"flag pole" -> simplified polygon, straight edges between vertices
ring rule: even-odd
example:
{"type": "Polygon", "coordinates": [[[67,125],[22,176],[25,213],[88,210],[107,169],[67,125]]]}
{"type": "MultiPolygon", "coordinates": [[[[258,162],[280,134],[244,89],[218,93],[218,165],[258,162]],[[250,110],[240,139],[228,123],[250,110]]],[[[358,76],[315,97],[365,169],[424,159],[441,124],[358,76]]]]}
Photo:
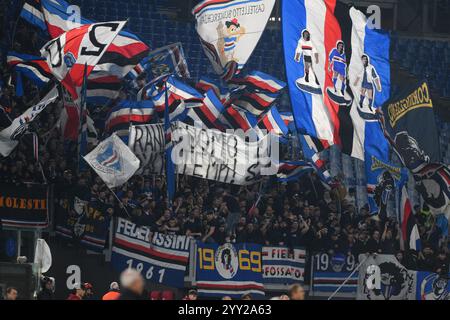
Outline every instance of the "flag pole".
{"type": "Polygon", "coordinates": [[[86,150],[82,146],[83,143],[85,143],[85,139],[83,136],[86,134],[84,129],[87,115],[86,114],[87,110],[86,109],[86,102],[87,80],[87,63],[85,63],[83,74],[83,82],[80,99],[78,99],[80,106],[79,121],[78,144],[78,175],[82,170],[82,163],[84,154],[83,154],[86,150]]]}
{"type": "Polygon", "coordinates": [[[110,191],[112,193],[119,203],[119,207],[122,206],[122,210],[123,208],[129,218],[131,218],[131,216],[126,207],[126,206],[123,205],[121,200],[113,190],[106,184],[105,184],[110,191]]]}

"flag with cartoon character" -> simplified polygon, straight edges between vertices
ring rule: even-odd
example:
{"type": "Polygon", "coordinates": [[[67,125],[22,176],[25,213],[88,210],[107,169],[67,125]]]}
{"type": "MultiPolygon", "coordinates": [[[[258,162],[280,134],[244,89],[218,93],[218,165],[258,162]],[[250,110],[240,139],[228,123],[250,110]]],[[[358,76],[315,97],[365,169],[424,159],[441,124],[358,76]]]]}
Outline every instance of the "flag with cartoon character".
{"type": "Polygon", "coordinates": [[[275,0],[230,0],[226,1],[204,0],[193,8],[192,13],[195,17],[197,23],[196,28],[200,38],[201,43],[206,54],[212,63],[214,71],[224,79],[229,80],[243,68],[256,46],[265,28],[275,3],[275,0]]]}
{"type": "Polygon", "coordinates": [[[415,273],[407,269],[401,264],[398,261],[394,255],[387,255],[383,254],[366,256],[362,254],[359,257],[359,261],[363,262],[359,268],[358,288],[357,295],[357,300],[407,300],[411,293],[415,291],[415,273]],[[370,283],[370,278],[369,267],[374,267],[374,265],[378,267],[380,279],[379,287],[375,286],[372,288],[367,284],[370,283]]]}
{"type": "Polygon", "coordinates": [[[404,165],[412,173],[416,183],[416,189],[434,214],[445,214],[449,219],[450,215],[450,166],[440,163],[440,152],[436,126],[434,118],[433,106],[427,82],[421,82],[406,88],[400,93],[385,103],[382,108],[383,112],[380,121],[383,128],[384,134],[404,165]]]}

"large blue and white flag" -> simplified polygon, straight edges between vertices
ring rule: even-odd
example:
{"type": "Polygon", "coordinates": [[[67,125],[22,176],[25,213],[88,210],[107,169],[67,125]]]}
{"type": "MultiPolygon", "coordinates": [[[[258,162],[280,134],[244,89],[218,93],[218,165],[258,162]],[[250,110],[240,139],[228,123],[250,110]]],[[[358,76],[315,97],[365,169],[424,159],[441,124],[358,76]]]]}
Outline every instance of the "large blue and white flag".
{"type": "Polygon", "coordinates": [[[201,43],[205,52],[212,64],[214,71],[224,79],[229,80],[242,69],[250,57],[258,42],[264,30],[272,12],[276,0],[226,0],[222,1],[212,0],[204,0],[194,7],[192,12],[196,20],[196,29],[199,35],[201,43]]]}
{"type": "Polygon", "coordinates": [[[113,134],[108,138],[100,143],[97,147],[84,157],[86,161],[102,179],[109,188],[117,187],[127,182],[129,178],[131,178],[138,169],[140,164],[139,160],[117,135],[113,134]]]}
{"type": "MultiPolygon", "coordinates": [[[[360,11],[351,7],[350,10],[341,15],[344,22],[350,18],[351,26],[351,58],[348,73],[348,83],[354,97],[350,111],[351,122],[347,129],[346,133],[341,136],[344,152],[356,158],[367,161],[370,156],[366,149],[368,143],[386,153],[388,149],[388,141],[380,134],[381,128],[377,123],[376,111],[388,100],[390,92],[390,65],[389,58],[390,38],[387,32],[373,29],[368,25],[366,16],[360,11]]],[[[345,118],[343,110],[340,114],[341,118],[345,118]]]]}
{"type": "MultiPolygon", "coordinates": [[[[329,54],[340,38],[340,27],[333,15],[333,11],[337,0],[324,1],[310,0],[291,0],[282,2],[282,19],[284,54],[288,83],[294,118],[300,133],[305,134],[332,142],[337,142],[339,138],[337,132],[339,128],[336,105],[331,102],[327,97],[325,88],[332,84],[330,72],[331,65],[328,59],[329,54]]],[[[345,69],[345,54],[339,69],[345,69]]]]}

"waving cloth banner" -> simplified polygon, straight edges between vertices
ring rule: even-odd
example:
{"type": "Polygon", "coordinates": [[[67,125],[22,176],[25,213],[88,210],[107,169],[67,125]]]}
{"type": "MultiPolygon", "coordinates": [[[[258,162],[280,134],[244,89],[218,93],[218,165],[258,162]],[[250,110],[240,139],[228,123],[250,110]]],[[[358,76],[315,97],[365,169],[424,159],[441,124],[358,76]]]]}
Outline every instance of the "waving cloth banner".
{"type": "Polygon", "coordinates": [[[115,133],[107,139],[103,141],[93,150],[83,158],[89,164],[105,183],[109,188],[113,188],[122,185],[132,177],[139,167],[140,161],[115,133]]]}
{"type": "Polygon", "coordinates": [[[126,21],[108,22],[85,25],[78,28],[67,31],[60,36],[48,42],[41,50],[41,55],[46,59],[52,73],[65,87],[71,94],[74,99],[78,99],[79,95],[76,89],[81,87],[83,81],[86,65],[86,78],[91,73],[113,40],[124,26],[126,21]]]}
{"type": "Polygon", "coordinates": [[[228,296],[238,299],[244,294],[251,294],[252,298],[256,299],[264,297],[264,290],[262,274],[261,245],[252,244],[235,244],[227,243],[220,246],[217,244],[208,244],[197,242],[196,277],[196,283],[199,296],[210,297],[219,297],[228,296]]]}
{"type": "Polygon", "coordinates": [[[117,223],[112,251],[112,264],[116,270],[122,271],[128,268],[134,268],[141,272],[145,279],[152,282],[178,288],[184,288],[184,277],[189,261],[190,238],[186,236],[172,235],[165,235],[157,232],[151,233],[149,228],[144,226],[139,226],[125,219],[119,218],[117,223]]]}
{"type": "Polygon", "coordinates": [[[306,250],[301,248],[290,249],[286,247],[262,247],[263,279],[264,283],[292,284],[293,283],[303,283],[304,281],[305,272],[306,250]]]}
{"type": "Polygon", "coordinates": [[[277,164],[278,156],[278,139],[271,134],[266,135],[263,139],[255,142],[246,142],[245,135],[224,133],[219,131],[199,128],[182,123],[177,122],[172,125],[172,139],[173,147],[172,158],[177,167],[178,174],[184,174],[201,178],[239,185],[248,185],[257,181],[264,175],[272,175],[277,174],[278,170],[277,164]]]}
{"type": "Polygon", "coordinates": [[[0,222],[3,227],[24,228],[46,228],[49,223],[48,194],[48,185],[42,185],[18,186],[6,184],[0,184],[0,222]]]}
{"type": "Polygon", "coordinates": [[[9,156],[9,155],[17,146],[22,135],[27,131],[30,124],[49,104],[56,100],[58,96],[58,91],[55,86],[39,103],[33,106],[28,109],[22,114],[13,120],[11,124],[6,128],[0,131],[0,154],[5,157],[9,156]]]}
{"type": "Polygon", "coordinates": [[[137,172],[139,174],[146,172],[156,174],[162,174],[164,171],[164,161],[165,141],[163,124],[149,124],[145,125],[130,126],[129,143],[128,145],[130,149],[140,161],[140,166],[137,172]]]}
{"type": "Polygon", "coordinates": [[[256,46],[265,28],[275,3],[275,0],[230,0],[226,1],[208,0],[204,0],[194,7],[192,12],[197,22],[196,27],[198,33],[204,50],[213,65],[214,71],[224,79],[229,80],[242,69],[248,60],[256,46]]]}

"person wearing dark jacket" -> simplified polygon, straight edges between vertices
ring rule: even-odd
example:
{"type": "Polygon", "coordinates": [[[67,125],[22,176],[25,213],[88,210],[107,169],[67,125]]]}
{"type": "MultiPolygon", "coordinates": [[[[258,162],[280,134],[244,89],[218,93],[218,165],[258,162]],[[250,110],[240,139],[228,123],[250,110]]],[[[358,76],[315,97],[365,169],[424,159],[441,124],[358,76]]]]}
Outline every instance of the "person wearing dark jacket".
{"type": "Polygon", "coordinates": [[[376,230],[372,233],[372,237],[367,241],[366,246],[366,252],[369,253],[381,253],[381,247],[380,232],[377,230],[376,230]]]}
{"type": "Polygon", "coordinates": [[[54,288],[53,281],[51,278],[47,277],[43,277],[41,280],[41,285],[42,289],[41,290],[37,295],[37,300],[53,300],[54,298],[54,288]]]}
{"type": "Polygon", "coordinates": [[[145,288],[145,283],[143,278],[141,274],[135,269],[130,268],[122,272],[120,279],[120,284],[122,289],[120,295],[119,300],[145,300],[144,290],[145,288]]]}

